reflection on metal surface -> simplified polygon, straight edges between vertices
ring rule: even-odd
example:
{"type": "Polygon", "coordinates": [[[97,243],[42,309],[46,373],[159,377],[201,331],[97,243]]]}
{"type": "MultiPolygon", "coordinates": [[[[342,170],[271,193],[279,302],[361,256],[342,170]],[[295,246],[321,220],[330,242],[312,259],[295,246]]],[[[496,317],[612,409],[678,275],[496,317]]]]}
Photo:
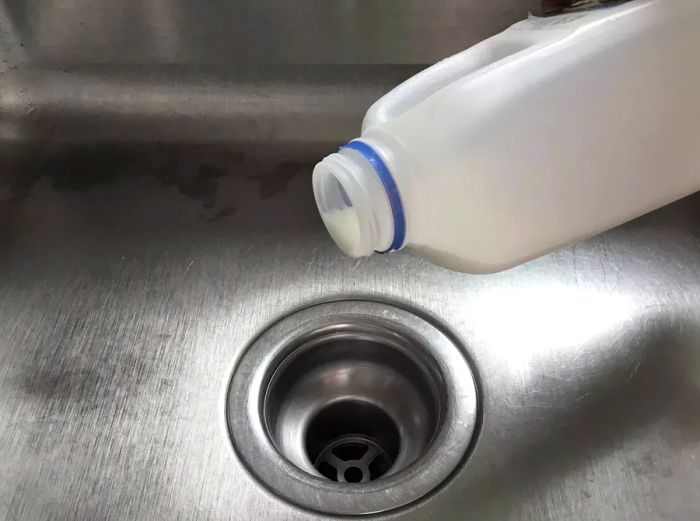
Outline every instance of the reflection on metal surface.
{"type": "Polygon", "coordinates": [[[597,336],[603,338],[634,317],[635,303],[632,295],[594,290],[588,288],[554,283],[541,285],[534,291],[530,288],[501,288],[489,293],[479,300],[470,316],[472,320],[478,322],[482,331],[490,336],[492,342],[498,343],[500,353],[509,358],[509,365],[519,371],[528,370],[533,359],[546,353],[555,354],[567,349],[573,349],[589,338],[597,336]],[[544,318],[547,322],[548,327],[539,333],[537,344],[523,344],[521,333],[544,318]],[[503,327],[502,318],[504,314],[511,317],[508,328],[503,327]]]}
{"type": "Polygon", "coordinates": [[[433,325],[415,315],[393,306],[370,302],[348,301],[315,305],[284,318],[262,334],[246,351],[234,373],[228,397],[228,419],[234,447],[252,473],[278,494],[296,504],[322,512],[351,515],[382,512],[414,502],[441,484],[462,460],[470,444],[477,419],[476,388],[468,364],[453,342],[433,325]]]}
{"type": "Polygon", "coordinates": [[[139,68],[97,67],[58,71],[13,69],[0,76],[0,142],[113,143],[165,143],[198,144],[224,143],[230,145],[266,147],[334,147],[356,133],[367,107],[392,87],[418,71],[417,66],[272,66],[217,72],[156,67],[145,70],[139,68]]]}
{"type": "Polygon", "coordinates": [[[302,0],[291,3],[278,0],[209,0],[195,4],[181,0],[101,1],[28,0],[21,2],[0,2],[0,142],[123,143],[230,143],[261,146],[337,146],[356,134],[366,109],[387,91],[427,65],[462,50],[520,20],[540,4],[535,0],[506,0],[496,3],[450,0],[436,4],[427,0],[348,1],[302,0]]]}
{"type": "Polygon", "coordinates": [[[320,64],[337,63],[348,64],[431,63],[457,52],[501,30],[539,8],[540,0],[501,0],[497,3],[477,0],[444,0],[438,3],[427,0],[347,0],[340,2],[321,0],[298,0],[292,3],[281,0],[211,0],[195,3],[184,0],[103,0],[97,4],[89,0],[24,0],[20,2],[6,1],[0,28],[11,26],[19,36],[33,62],[60,68],[92,63],[111,64],[190,64],[229,68],[234,64],[320,64]]]}

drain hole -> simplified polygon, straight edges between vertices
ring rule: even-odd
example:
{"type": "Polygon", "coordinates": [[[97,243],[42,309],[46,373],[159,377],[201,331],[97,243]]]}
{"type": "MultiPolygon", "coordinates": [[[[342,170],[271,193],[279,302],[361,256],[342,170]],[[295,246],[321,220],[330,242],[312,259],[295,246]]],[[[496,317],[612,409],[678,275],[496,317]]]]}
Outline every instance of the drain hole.
{"type": "Polygon", "coordinates": [[[395,423],[386,412],[377,406],[366,402],[346,400],[334,403],[324,408],[310,423],[306,433],[306,448],[309,459],[314,463],[314,467],[324,476],[334,481],[343,481],[349,483],[359,483],[377,479],[389,471],[400,450],[400,435],[395,423]]]}
{"type": "Polygon", "coordinates": [[[425,453],[440,426],[441,412],[445,404],[444,385],[441,375],[431,359],[425,356],[420,347],[398,333],[364,325],[362,329],[345,326],[334,326],[332,330],[319,332],[308,338],[278,362],[266,386],[263,411],[264,419],[271,439],[281,453],[297,466],[313,475],[340,483],[364,484],[385,478],[407,468],[425,453]]]}
{"type": "Polygon", "coordinates": [[[344,477],[346,482],[351,483],[360,483],[363,479],[364,474],[361,468],[355,467],[348,467],[344,472],[344,477]]]}

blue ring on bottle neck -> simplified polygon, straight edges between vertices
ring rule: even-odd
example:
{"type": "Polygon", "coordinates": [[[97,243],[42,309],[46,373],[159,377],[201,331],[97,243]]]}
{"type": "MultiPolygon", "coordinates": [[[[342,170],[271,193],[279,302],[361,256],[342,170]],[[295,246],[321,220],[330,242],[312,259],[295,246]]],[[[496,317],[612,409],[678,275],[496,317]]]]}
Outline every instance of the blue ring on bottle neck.
{"type": "Polygon", "coordinates": [[[397,185],[387,166],[377,152],[368,144],[360,140],[354,140],[340,147],[340,149],[346,148],[354,150],[360,153],[370,164],[376,173],[384,188],[388,198],[393,219],[394,227],[393,239],[389,248],[384,251],[377,251],[376,253],[384,254],[398,250],[403,247],[406,236],[406,224],[404,208],[397,185]]]}

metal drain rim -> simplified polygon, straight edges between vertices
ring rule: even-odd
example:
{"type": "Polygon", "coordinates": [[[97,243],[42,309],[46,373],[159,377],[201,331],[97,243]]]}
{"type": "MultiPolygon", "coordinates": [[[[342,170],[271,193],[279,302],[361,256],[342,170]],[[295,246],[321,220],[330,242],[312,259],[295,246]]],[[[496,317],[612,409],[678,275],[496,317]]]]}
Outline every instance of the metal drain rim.
{"type": "Polygon", "coordinates": [[[315,305],[283,318],[261,334],[248,348],[235,368],[227,398],[228,425],[235,452],[251,475],[278,495],[301,507],[329,514],[352,515],[384,512],[416,501],[444,482],[461,462],[471,442],[477,419],[477,392],[472,372],[462,352],[447,335],[421,317],[392,305],[361,301],[342,301],[315,305]],[[373,482],[356,484],[339,483],[313,476],[288,461],[277,449],[268,434],[263,418],[262,410],[267,381],[282,360],[304,339],[329,326],[365,323],[407,335],[428,354],[440,370],[447,396],[440,428],[423,456],[404,470],[373,482]]]}

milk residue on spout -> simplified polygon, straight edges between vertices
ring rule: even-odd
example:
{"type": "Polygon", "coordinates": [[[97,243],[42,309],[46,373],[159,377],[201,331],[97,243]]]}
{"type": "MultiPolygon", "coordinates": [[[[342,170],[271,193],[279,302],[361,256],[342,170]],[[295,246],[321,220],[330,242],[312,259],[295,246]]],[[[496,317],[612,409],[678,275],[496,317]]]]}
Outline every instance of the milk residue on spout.
{"type": "Polygon", "coordinates": [[[346,254],[352,256],[358,256],[355,246],[360,242],[361,234],[360,224],[356,212],[351,208],[348,208],[340,210],[336,210],[326,213],[323,218],[326,227],[331,236],[341,250],[346,254]]]}

